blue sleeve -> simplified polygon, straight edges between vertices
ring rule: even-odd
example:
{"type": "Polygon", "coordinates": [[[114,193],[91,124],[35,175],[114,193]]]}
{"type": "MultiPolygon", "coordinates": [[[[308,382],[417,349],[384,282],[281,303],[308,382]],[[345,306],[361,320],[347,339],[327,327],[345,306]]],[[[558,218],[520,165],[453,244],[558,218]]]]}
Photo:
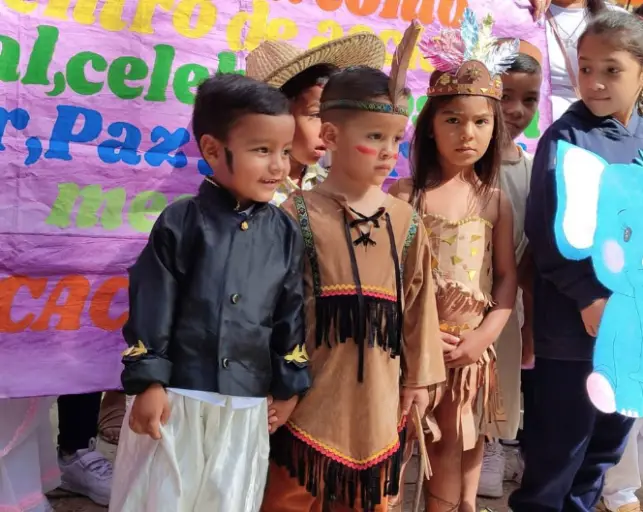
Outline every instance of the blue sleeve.
{"type": "Polygon", "coordinates": [[[609,291],[601,285],[597,279],[590,259],[575,261],[568,260],[561,255],[556,244],[554,232],[554,222],[557,204],[555,181],[556,151],[558,140],[564,140],[574,144],[570,130],[551,128],[544,135],[539,142],[533,163],[530,191],[527,202],[525,222],[525,231],[530,244],[538,274],[544,279],[550,282],[564,295],[576,302],[579,311],[590,305],[597,299],[609,297],[609,291]]]}

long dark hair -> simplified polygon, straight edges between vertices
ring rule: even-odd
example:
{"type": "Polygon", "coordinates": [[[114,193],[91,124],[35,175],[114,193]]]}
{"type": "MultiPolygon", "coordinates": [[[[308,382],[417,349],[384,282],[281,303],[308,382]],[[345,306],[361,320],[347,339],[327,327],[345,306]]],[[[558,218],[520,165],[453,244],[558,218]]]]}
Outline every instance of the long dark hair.
{"type": "MultiPolygon", "coordinates": [[[[411,168],[413,187],[411,202],[420,210],[424,191],[438,186],[442,179],[438,150],[433,134],[433,121],[438,111],[456,96],[441,96],[428,99],[418,117],[413,138],[411,144],[411,168]]],[[[502,146],[509,136],[505,127],[500,101],[489,98],[488,100],[494,115],[494,125],[491,141],[487,150],[480,160],[474,164],[474,171],[478,179],[473,185],[477,194],[485,198],[489,197],[492,189],[497,183],[498,175],[502,161],[502,146]]]]}

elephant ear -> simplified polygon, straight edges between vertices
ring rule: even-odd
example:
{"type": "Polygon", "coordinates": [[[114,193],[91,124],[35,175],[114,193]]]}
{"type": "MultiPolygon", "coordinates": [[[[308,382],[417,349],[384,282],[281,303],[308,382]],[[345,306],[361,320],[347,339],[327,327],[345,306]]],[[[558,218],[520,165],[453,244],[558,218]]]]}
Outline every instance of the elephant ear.
{"type": "Polygon", "coordinates": [[[562,255],[568,259],[579,260],[589,257],[593,246],[597,223],[597,215],[600,183],[603,172],[608,164],[597,155],[591,152],[564,141],[559,141],[557,146],[556,165],[555,169],[557,204],[554,229],[557,246],[562,255]]]}

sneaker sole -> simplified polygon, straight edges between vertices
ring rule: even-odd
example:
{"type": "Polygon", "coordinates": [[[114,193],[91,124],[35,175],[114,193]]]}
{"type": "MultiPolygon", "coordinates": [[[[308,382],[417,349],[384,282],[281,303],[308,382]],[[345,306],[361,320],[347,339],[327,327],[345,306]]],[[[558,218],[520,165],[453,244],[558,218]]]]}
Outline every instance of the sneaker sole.
{"type": "Polygon", "coordinates": [[[63,490],[70,493],[86,497],[98,505],[106,507],[109,505],[109,497],[106,500],[104,496],[100,496],[92,492],[82,488],[73,486],[63,481],[62,481],[59,489],[63,490]]]}
{"type": "Polygon", "coordinates": [[[490,498],[494,499],[501,498],[504,496],[504,491],[501,487],[500,490],[479,489],[477,493],[477,496],[485,498],[490,498]]]}

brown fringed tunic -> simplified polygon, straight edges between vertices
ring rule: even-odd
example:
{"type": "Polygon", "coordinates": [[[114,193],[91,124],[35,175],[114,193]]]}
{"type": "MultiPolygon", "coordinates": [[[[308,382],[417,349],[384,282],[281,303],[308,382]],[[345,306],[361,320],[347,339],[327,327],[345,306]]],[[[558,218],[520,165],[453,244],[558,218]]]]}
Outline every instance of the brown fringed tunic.
{"type": "Polygon", "coordinates": [[[353,506],[358,495],[364,510],[370,511],[386,496],[397,495],[401,460],[406,431],[405,420],[400,418],[400,374],[402,386],[417,387],[434,385],[445,381],[445,375],[431,267],[431,252],[425,229],[409,204],[389,196],[374,215],[366,216],[351,209],[342,197],[317,189],[296,193],[281,206],[299,221],[306,244],[307,262],[305,275],[308,331],[306,343],[314,385],[297,406],[288,423],[273,436],[270,450],[273,461],[289,470],[312,495],[317,496],[322,488],[324,503],[338,501],[353,506]]]}

